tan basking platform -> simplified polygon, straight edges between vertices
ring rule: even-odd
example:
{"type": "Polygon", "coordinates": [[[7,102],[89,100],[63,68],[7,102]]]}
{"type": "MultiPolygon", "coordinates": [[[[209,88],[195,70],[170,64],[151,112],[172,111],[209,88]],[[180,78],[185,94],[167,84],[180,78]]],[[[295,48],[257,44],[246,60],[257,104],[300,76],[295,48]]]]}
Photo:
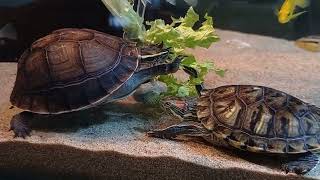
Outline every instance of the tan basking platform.
{"type": "MultiPolygon", "coordinates": [[[[164,127],[177,122],[172,120],[157,109],[138,105],[130,99],[111,106],[100,107],[77,113],[57,116],[53,119],[35,117],[32,123],[33,127],[32,136],[24,140],[20,138],[13,139],[13,132],[8,132],[10,119],[20,109],[14,108],[10,109],[9,98],[16,74],[16,63],[0,63],[0,172],[17,173],[24,175],[76,177],[83,178],[94,177],[156,179],[164,178],[171,179],[274,179],[307,179],[311,178],[320,179],[320,164],[303,177],[291,174],[287,175],[278,168],[279,164],[278,159],[229,150],[219,147],[211,147],[199,138],[192,142],[185,139],[174,141],[146,137],[145,131],[151,128],[164,127]],[[121,110],[124,105],[128,108],[121,110]]],[[[294,42],[255,35],[218,30],[221,41],[213,45],[209,50],[202,49],[190,50],[202,59],[213,59],[218,67],[228,69],[224,79],[212,73],[207,76],[206,86],[210,88],[231,84],[250,84],[268,86],[291,94],[307,102],[320,106],[320,53],[307,52],[295,46],[294,42]]]]}

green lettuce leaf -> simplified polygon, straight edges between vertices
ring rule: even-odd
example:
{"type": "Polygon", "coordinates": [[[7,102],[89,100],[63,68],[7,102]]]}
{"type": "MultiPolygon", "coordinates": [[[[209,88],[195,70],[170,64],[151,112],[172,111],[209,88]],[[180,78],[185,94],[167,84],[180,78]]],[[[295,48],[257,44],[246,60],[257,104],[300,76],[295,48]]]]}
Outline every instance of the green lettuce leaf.
{"type": "Polygon", "coordinates": [[[196,95],[196,91],[194,86],[203,82],[206,74],[211,70],[222,76],[224,75],[224,70],[216,68],[213,63],[209,61],[202,63],[197,62],[195,57],[191,54],[186,53],[185,50],[188,48],[194,48],[198,47],[209,48],[213,42],[215,42],[219,40],[218,36],[215,33],[213,26],[213,20],[211,16],[205,15],[205,20],[202,24],[200,28],[194,30],[195,23],[199,22],[199,16],[191,6],[185,17],[181,17],[177,19],[172,18],[172,24],[166,24],[163,20],[159,19],[151,22],[147,22],[145,23],[151,27],[146,31],[145,38],[145,42],[149,44],[156,44],[163,43],[167,47],[171,47],[173,52],[172,59],[173,59],[179,55],[183,55],[186,56],[182,62],[182,65],[190,67],[197,69],[198,73],[198,78],[190,77],[188,81],[184,82],[180,82],[172,75],[160,76],[159,80],[167,84],[168,88],[167,94],[181,97],[185,96],[189,96],[196,95]]]}
{"type": "Polygon", "coordinates": [[[167,75],[159,76],[157,79],[167,84],[168,90],[167,95],[179,96],[180,97],[196,95],[195,85],[203,82],[206,74],[210,71],[215,71],[218,75],[223,76],[225,71],[215,67],[211,60],[201,63],[197,62],[196,58],[191,54],[186,53],[186,49],[198,47],[209,48],[212,43],[219,40],[218,36],[215,35],[215,31],[213,27],[213,18],[205,14],[205,20],[198,29],[194,29],[195,24],[199,21],[199,16],[191,6],[186,15],[177,19],[172,18],[172,24],[166,24],[162,19],[158,19],[145,23],[150,27],[147,31],[143,23],[144,19],[138,13],[134,11],[132,3],[134,1],[128,0],[102,0],[102,1],[112,14],[119,19],[121,24],[123,27],[127,37],[132,40],[136,40],[145,44],[158,44],[163,43],[165,47],[171,47],[173,53],[171,56],[171,60],[180,55],[184,55],[186,58],[182,61],[182,65],[197,69],[198,73],[198,77],[189,77],[189,80],[184,82],[178,80],[172,75],[167,75]]]}
{"type": "Polygon", "coordinates": [[[176,19],[172,18],[173,23],[169,24],[165,24],[164,20],[158,19],[151,22],[146,23],[151,27],[147,31],[145,37],[145,42],[152,44],[158,44],[162,42],[168,47],[172,47],[175,53],[181,53],[187,48],[191,48],[200,47],[209,48],[212,43],[218,41],[219,39],[215,34],[213,26],[212,27],[213,22],[212,17],[207,15],[203,18],[207,19],[202,23],[202,25],[199,29],[195,30],[193,28],[196,22],[199,21],[199,15],[194,11],[192,6],[188,11],[185,17],[180,17],[182,18],[176,19]]]}

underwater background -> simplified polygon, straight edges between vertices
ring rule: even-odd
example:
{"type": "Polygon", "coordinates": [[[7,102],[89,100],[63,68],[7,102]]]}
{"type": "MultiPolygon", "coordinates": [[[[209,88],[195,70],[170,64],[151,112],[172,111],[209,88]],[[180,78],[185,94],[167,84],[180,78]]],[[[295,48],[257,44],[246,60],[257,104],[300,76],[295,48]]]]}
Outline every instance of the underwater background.
{"type": "MultiPolygon", "coordinates": [[[[217,177],[222,177],[226,179],[240,178],[267,179],[308,179],[308,177],[319,177],[319,167],[306,177],[288,176],[278,171],[278,164],[274,165],[272,161],[264,157],[252,158],[252,162],[241,160],[237,156],[244,157],[249,155],[214,148],[203,143],[199,145],[191,142],[183,143],[159,140],[151,140],[145,137],[143,129],[149,129],[156,124],[172,123],[170,118],[153,109],[144,106],[138,108],[134,105],[126,105],[125,112],[111,112],[109,108],[76,113],[75,115],[61,115],[53,121],[49,118],[42,120],[36,121],[35,134],[24,142],[11,141],[12,134],[6,130],[10,119],[16,110],[6,107],[16,74],[16,63],[5,63],[17,61],[23,51],[34,41],[56,29],[69,27],[78,28],[89,28],[119,36],[123,34],[122,29],[114,19],[100,0],[0,0],[0,63],[0,84],[2,88],[0,92],[0,141],[5,137],[0,146],[0,157],[11,163],[0,162],[0,179],[89,179],[95,176],[107,177],[111,179],[124,178],[170,178],[174,179],[201,178],[213,179],[217,177]],[[210,167],[215,165],[221,168],[210,167]],[[16,171],[17,165],[20,170],[16,171]],[[246,169],[237,168],[240,166],[246,169]]],[[[201,18],[207,13],[214,18],[214,25],[221,40],[208,50],[202,49],[192,50],[195,55],[202,59],[213,58],[216,65],[227,70],[225,77],[220,77],[213,73],[208,74],[206,81],[208,87],[221,86],[228,84],[249,84],[268,85],[287,92],[313,104],[320,105],[319,91],[320,81],[318,74],[320,54],[307,52],[294,46],[292,40],[307,36],[320,34],[320,0],[312,0],[306,12],[290,23],[280,24],[275,13],[276,9],[281,6],[282,0],[198,0],[194,8],[201,18]]],[[[165,0],[152,0],[152,6],[146,10],[146,19],[151,20],[161,18],[169,22],[171,17],[184,16],[190,6],[183,0],[177,0],[175,5],[165,0]]],[[[123,109],[117,106],[116,110],[123,109]]]]}
{"type": "MultiPolygon", "coordinates": [[[[89,28],[120,36],[122,35],[122,31],[118,24],[113,23],[111,15],[100,0],[79,0],[75,1],[55,0],[2,0],[0,3],[0,61],[14,61],[32,42],[56,29],[68,27],[85,28],[89,28]]],[[[202,0],[196,2],[195,11],[202,17],[206,13],[214,17],[214,27],[222,29],[251,33],[288,39],[295,39],[305,36],[315,34],[320,34],[320,1],[312,0],[311,5],[307,8],[307,12],[298,17],[295,21],[285,24],[278,23],[275,11],[281,6],[282,1],[278,0],[202,0]]],[[[152,4],[146,11],[146,19],[149,20],[160,18],[170,21],[170,16],[178,17],[185,14],[189,6],[184,0],[177,0],[175,6],[164,0],[151,0],[152,4]]]]}

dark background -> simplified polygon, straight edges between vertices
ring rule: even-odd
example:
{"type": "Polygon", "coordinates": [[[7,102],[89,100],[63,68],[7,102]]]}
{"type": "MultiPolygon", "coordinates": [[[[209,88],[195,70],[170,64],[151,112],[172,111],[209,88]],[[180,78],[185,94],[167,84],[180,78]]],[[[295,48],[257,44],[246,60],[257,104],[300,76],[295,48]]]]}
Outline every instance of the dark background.
{"type": "MultiPolygon", "coordinates": [[[[4,37],[0,37],[0,61],[16,61],[20,55],[32,42],[56,29],[69,27],[84,28],[89,28],[115,35],[122,36],[121,28],[112,26],[109,22],[110,14],[106,8],[100,0],[2,0],[0,3],[0,28],[9,23],[12,23],[16,30],[18,35],[17,40],[8,39],[4,37]]],[[[280,6],[283,1],[279,0],[197,0],[200,2],[194,9],[202,16],[207,12],[214,17],[214,27],[222,29],[265,35],[288,39],[296,39],[303,36],[314,34],[320,34],[320,25],[319,21],[320,13],[320,0],[312,0],[311,6],[307,10],[309,11],[290,23],[286,24],[279,24],[273,9],[280,6]]],[[[151,19],[160,18],[170,21],[170,16],[183,16],[189,6],[182,0],[177,0],[177,5],[173,6],[163,0],[152,0],[153,5],[147,10],[146,19],[151,20],[151,19]]]]}

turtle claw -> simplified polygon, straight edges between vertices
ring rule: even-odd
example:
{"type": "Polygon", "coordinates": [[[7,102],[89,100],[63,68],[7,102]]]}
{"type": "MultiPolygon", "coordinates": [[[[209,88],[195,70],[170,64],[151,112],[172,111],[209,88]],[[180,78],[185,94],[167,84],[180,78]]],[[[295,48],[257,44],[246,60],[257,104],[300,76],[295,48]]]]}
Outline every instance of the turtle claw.
{"type": "Polygon", "coordinates": [[[23,114],[18,114],[13,117],[10,123],[10,127],[9,131],[13,131],[14,133],[14,138],[19,137],[21,137],[25,139],[28,136],[30,136],[31,130],[28,125],[27,120],[22,118],[23,116],[23,114]]]}

